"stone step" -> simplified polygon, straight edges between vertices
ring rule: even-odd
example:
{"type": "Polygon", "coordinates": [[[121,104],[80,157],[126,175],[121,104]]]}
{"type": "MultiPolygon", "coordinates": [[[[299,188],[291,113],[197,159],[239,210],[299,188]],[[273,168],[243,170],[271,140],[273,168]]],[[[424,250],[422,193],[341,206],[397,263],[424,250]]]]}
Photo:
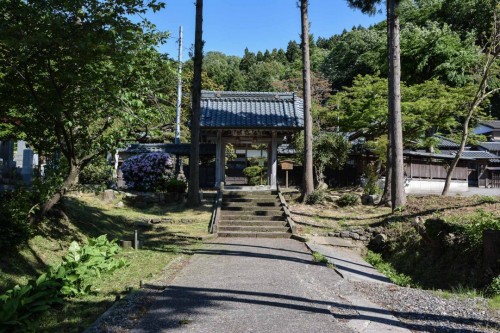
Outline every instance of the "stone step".
{"type": "Polygon", "coordinates": [[[280,226],[277,227],[273,226],[233,226],[219,225],[218,230],[219,233],[228,232],[226,231],[241,232],[288,232],[289,228],[288,227],[280,226]]]}
{"type": "MultiPolygon", "coordinates": [[[[240,210],[222,210],[221,213],[221,218],[228,220],[229,219],[248,219],[246,218],[241,218],[238,216],[248,216],[263,217],[267,216],[272,217],[280,217],[280,219],[282,219],[283,213],[282,211],[274,211],[258,210],[260,211],[252,210],[248,211],[240,210]]],[[[263,220],[267,220],[269,219],[265,219],[263,220]]]]}
{"type": "Polygon", "coordinates": [[[221,211],[221,221],[237,221],[241,220],[246,221],[283,221],[284,219],[283,214],[270,215],[266,215],[260,214],[261,215],[237,214],[233,214],[236,212],[226,211],[225,213],[221,211]]]}
{"type": "Polygon", "coordinates": [[[280,207],[280,203],[278,202],[266,201],[258,201],[260,202],[252,201],[228,201],[222,203],[222,207],[280,207]]]}
{"type": "Polygon", "coordinates": [[[250,200],[255,201],[276,202],[280,199],[276,196],[228,196],[224,195],[222,198],[223,201],[248,201],[250,200]]]}
{"type": "Polygon", "coordinates": [[[260,206],[250,205],[243,206],[239,205],[240,206],[223,206],[221,209],[224,211],[243,211],[251,213],[252,212],[256,212],[260,211],[267,212],[280,212],[282,211],[281,207],[273,206],[268,207],[264,206],[260,206]]]}
{"type": "Polygon", "coordinates": [[[252,238],[289,238],[293,235],[292,234],[287,232],[234,232],[227,231],[223,232],[218,232],[218,236],[221,237],[231,237],[252,238]]]}
{"type": "Polygon", "coordinates": [[[226,190],[228,191],[223,191],[223,195],[273,195],[278,196],[278,192],[276,191],[264,190],[266,191],[236,191],[226,190]]]}
{"type": "Polygon", "coordinates": [[[243,220],[220,220],[218,224],[220,226],[277,226],[275,227],[283,226],[287,226],[287,222],[283,220],[281,221],[262,221],[254,220],[256,221],[248,220],[249,221],[243,220]]]}
{"type": "Polygon", "coordinates": [[[267,192],[223,192],[223,197],[237,197],[242,198],[253,197],[272,198],[278,198],[278,194],[267,192]]]}

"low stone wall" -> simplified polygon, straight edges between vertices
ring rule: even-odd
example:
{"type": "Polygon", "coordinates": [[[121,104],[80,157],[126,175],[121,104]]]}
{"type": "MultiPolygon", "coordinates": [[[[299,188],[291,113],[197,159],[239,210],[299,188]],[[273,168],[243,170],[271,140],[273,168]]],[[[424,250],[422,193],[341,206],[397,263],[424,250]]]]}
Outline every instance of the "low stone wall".
{"type": "Polygon", "coordinates": [[[336,232],[332,232],[328,233],[329,236],[352,240],[356,241],[360,241],[367,245],[371,243],[376,246],[384,244],[387,240],[387,236],[383,233],[384,229],[380,227],[368,227],[364,228],[360,227],[353,227],[352,229],[336,232]]]}

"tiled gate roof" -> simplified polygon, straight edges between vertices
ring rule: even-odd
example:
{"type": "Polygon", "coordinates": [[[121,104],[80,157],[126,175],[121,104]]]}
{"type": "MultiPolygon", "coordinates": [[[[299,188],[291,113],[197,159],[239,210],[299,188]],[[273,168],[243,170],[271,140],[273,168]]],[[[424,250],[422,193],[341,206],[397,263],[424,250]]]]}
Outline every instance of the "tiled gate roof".
{"type": "Polygon", "coordinates": [[[303,129],[304,125],[303,100],[297,97],[295,93],[253,92],[230,92],[202,91],[200,125],[203,128],[255,128],[259,129],[270,128],[303,129]]]}

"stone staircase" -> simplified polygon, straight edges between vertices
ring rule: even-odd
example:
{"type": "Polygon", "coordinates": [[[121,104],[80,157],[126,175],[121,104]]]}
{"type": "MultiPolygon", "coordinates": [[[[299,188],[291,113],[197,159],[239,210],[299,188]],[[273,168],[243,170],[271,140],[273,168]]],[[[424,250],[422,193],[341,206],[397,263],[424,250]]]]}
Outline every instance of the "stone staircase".
{"type": "Polygon", "coordinates": [[[286,220],[276,191],[225,191],[223,195],[220,219],[217,232],[219,237],[252,237],[275,238],[289,238],[292,236],[291,229],[286,220]]]}

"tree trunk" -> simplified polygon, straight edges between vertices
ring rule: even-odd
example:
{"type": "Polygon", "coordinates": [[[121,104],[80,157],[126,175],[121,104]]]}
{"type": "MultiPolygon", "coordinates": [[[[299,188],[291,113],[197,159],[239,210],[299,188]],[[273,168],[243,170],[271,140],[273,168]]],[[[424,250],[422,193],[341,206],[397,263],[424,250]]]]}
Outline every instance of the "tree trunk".
{"type": "Polygon", "coordinates": [[[309,42],[309,32],[308,9],[308,0],[301,0],[300,8],[301,10],[301,22],[302,32],[301,36],[302,46],[303,74],[303,84],[304,120],[305,124],[304,139],[304,172],[303,199],[314,191],[313,170],[313,150],[312,127],[311,104],[311,82],[310,65],[309,42]]]}
{"type": "MultiPolygon", "coordinates": [[[[379,205],[390,205],[391,203],[391,198],[392,170],[391,151],[391,147],[390,143],[388,144],[386,151],[386,179],[385,181],[383,194],[379,203],[379,205]]],[[[389,141],[390,142],[390,135],[389,136],[389,141]]]]}
{"type": "Polygon", "coordinates": [[[400,78],[401,74],[400,59],[399,14],[398,15],[399,5],[399,0],[387,0],[388,47],[389,63],[389,108],[391,128],[391,140],[392,166],[391,198],[393,210],[406,204],[406,199],[404,181],[403,141],[402,128],[401,105],[400,78]]]}
{"type": "Polygon", "coordinates": [[[201,94],[202,82],[201,83],[203,52],[202,26],[203,20],[203,0],[196,0],[196,19],[195,36],[194,59],[194,71],[192,87],[192,109],[191,132],[190,160],[189,165],[190,169],[188,199],[188,204],[192,206],[200,206],[199,185],[199,148],[200,126],[201,94]]]}
{"type": "Polygon", "coordinates": [[[66,178],[61,187],[51,198],[41,205],[40,209],[37,214],[31,217],[30,220],[31,223],[37,223],[41,221],[47,214],[61,199],[69,189],[76,185],[81,168],[81,164],[74,162],[70,162],[70,169],[69,173],[66,178]]]}
{"type": "Polygon", "coordinates": [[[491,76],[498,76],[498,72],[492,74],[492,70],[495,66],[500,55],[500,34],[498,13],[500,9],[500,5],[497,5],[494,12],[490,39],[485,48],[486,57],[481,69],[476,73],[479,78],[478,86],[472,101],[468,106],[468,111],[463,124],[462,135],[460,146],[447,172],[445,183],[442,193],[442,195],[446,195],[448,193],[453,173],[465,148],[465,147],[469,133],[469,123],[478,107],[482,104],[487,97],[492,95],[500,89],[500,88],[490,89],[488,92],[488,82],[491,76]]]}

